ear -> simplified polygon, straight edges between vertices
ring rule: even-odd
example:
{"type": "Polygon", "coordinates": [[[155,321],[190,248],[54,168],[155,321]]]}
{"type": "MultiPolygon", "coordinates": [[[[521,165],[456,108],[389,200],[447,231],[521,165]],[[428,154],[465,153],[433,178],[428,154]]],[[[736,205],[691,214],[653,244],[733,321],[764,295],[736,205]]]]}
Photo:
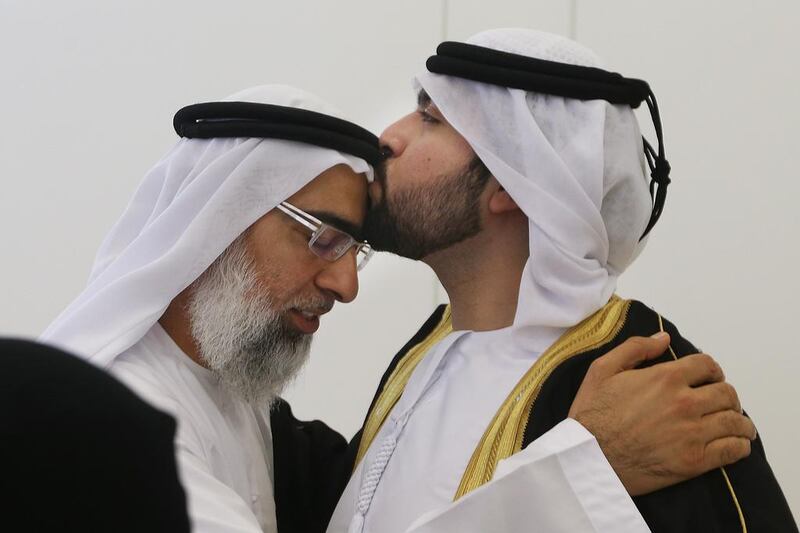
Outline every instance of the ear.
{"type": "Polygon", "coordinates": [[[510,195],[503,187],[500,187],[493,192],[492,192],[489,200],[488,207],[490,214],[500,214],[519,210],[519,207],[516,202],[512,199],[510,195]]]}

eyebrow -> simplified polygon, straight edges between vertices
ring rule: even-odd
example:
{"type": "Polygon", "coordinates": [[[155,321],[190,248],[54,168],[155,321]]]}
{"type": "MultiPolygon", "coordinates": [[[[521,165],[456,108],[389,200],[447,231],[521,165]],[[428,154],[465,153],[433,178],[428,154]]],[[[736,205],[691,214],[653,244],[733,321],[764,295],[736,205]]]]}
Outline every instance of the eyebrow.
{"type": "Polygon", "coordinates": [[[362,227],[335,214],[325,211],[316,211],[308,210],[306,212],[323,222],[329,225],[347,233],[355,239],[359,241],[363,241],[362,227]]]}
{"type": "Polygon", "coordinates": [[[423,108],[428,107],[431,103],[431,99],[427,92],[422,88],[417,95],[417,104],[418,108],[423,108]]]}
{"type": "Polygon", "coordinates": [[[449,123],[428,94],[424,89],[420,89],[417,98],[417,110],[425,112],[429,114],[438,120],[447,123],[449,123]]]}

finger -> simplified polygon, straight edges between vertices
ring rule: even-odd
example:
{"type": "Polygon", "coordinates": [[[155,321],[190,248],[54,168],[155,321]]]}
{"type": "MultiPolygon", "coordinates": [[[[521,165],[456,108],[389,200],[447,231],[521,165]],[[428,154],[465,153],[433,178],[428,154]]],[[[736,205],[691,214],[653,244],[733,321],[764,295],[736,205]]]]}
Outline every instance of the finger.
{"type": "Polygon", "coordinates": [[[749,456],[751,452],[751,443],[749,439],[736,437],[725,437],[727,438],[718,439],[708,443],[705,449],[704,460],[704,470],[707,471],[734,463],[749,456]]]}
{"type": "Polygon", "coordinates": [[[691,354],[669,364],[677,366],[683,374],[688,385],[693,387],[711,383],[723,381],[725,376],[720,365],[710,356],[706,354],[691,354]]]}
{"type": "Polygon", "coordinates": [[[604,378],[634,368],[645,361],[662,355],[669,346],[669,335],[665,332],[661,332],[651,337],[632,337],[603,356],[595,360],[590,371],[594,373],[595,377],[604,378]]]}
{"type": "Polygon", "coordinates": [[[738,412],[731,410],[727,410],[706,415],[701,418],[701,434],[706,442],[711,442],[715,440],[730,437],[737,437],[750,439],[754,439],[756,435],[756,429],[754,424],[749,418],[738,412]]]}
{"type": "Polygon", "coordinates": [[[721,411],[732,410],[741,414],[742,410],[738,395],[734,387],[726,382],[718,382],[701,386],[691,390],[698,406],[698,411],[701,415],[705,415],[721,411]]]}

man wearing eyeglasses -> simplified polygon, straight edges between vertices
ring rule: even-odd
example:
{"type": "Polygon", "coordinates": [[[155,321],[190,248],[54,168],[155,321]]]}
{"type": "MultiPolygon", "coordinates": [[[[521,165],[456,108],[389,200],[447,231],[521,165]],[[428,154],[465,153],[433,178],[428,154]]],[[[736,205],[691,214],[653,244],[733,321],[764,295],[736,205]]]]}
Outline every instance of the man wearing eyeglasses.
{"type": "MultiPolygon", "coordinates": [[[[336,302],[352,302],[358,291],[357,270],[369,260],[370,248],[359,239],[367,205],[367,177],[379,156],[376,136],[338,117],[338,112],[309,93],[283,86],[266,86],[243,91],[224,101],[188,106],[175,115],[174,127],[182,139],[146,176],[127,209],[100,247],[87,287],[44,333],[41,340],[57,345],[109,371],[150,403],[177,418],[175,445],[180,477],[186,492],[193,532],[276,531],[270,403],[306,361],[312,335],[336,302]]],[[[151,453],[144,444],[140,453],[151,453]]]]}

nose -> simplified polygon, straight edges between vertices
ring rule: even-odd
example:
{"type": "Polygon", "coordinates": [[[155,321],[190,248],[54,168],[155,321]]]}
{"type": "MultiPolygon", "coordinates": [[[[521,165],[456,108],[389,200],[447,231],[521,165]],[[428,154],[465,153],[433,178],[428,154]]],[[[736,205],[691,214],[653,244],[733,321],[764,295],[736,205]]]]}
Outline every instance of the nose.
{"type": "Polygon", "coordinates": [[[315,280],[316,286],[322,290],[333,294],[336,300],[344,303],[348,303],[354,300],[357,296],[359,287],[357,274],[356,259],[356,252],[355,248],[351,248],[351,250],[337,260],[329,263],[317,274],[315,280]]]}
{"type": "Polygon", "coordinates": [[[413,113],[403,117],[385,129],[379,138],[380,147],[385,159],[400,156],[407,145],[413,125],[413,113]]]}

